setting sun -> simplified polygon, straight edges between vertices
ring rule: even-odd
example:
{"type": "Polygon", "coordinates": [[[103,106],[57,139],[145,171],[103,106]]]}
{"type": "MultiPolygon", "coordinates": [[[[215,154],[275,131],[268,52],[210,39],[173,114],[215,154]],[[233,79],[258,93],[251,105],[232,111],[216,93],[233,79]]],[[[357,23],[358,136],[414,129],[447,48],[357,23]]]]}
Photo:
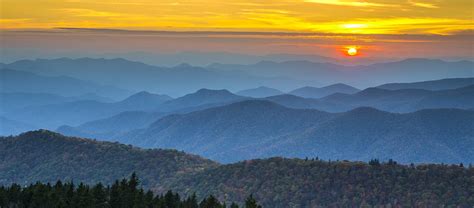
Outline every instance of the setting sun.
{"type": "Polygon", "coordinates": [[[350,56],[354,56],[358,54],[357,48],[353,47],[349,47],[347,50],[347,54],[350,56]]]}

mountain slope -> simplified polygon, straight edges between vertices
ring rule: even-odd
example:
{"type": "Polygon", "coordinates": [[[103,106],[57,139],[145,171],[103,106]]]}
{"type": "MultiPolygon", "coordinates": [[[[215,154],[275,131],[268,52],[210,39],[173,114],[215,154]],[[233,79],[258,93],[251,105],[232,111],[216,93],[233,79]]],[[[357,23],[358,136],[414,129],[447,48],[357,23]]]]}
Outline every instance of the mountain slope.
{"type": "Polygon", "coordinates": [[[122,101],[111,103],[105,103],[89,100],[68,102],[64,103],[35,106],[30,106],[7,113],[6,116],[12,119],[33,124],[41,128],[54,129],[62,125],[79,125],[86,122],[109,117],[127,111],[150,111],[157,108],[161,104],[165,102],[169,99],[167,96],[157,95],[144,92],[140,92],[129,97],[122,101]]]}
{"type": "Polygon", "coordinates": [[[77,184],[81,182],[88,184],[100,182],[109,186],[114,180],[126,177],[136,172],[144,188],[153,190],[157,194],[162,194],[171,189],[188,196],[195,192],[199,198],[212,194],[220,200],[226,202],[235,201],[241,204],[250,193],[265,207],[343,207],[388,206],[467,207],[474,202],[471,188],[474,184],[474,169],[452,165],[399,165],[395,162],[381,163],[374,160],[369,163],[340,161],[327,162],[316,159],[295,159],[275,158],[251,160],[225,165],[221,165],[199,157],[172,150],[142,149],[127,145],[63,136],[53,132],[40,130],[22,134],[14,137],[0,137],[0,185],[9,185],[13,182],[22,185],[27,185],[37,181],[54,182],[59,179],[77,184]]]}
{"type": "Polygon", "coordinates": [[[103,119],[96,120],[84,123],[76,127],[67,126],[63,126],[59,127],[56,131],[64,135],[71,136],[75,136],[91,138],[110,139],[114,139],[126,132],[131,130],[144,128],[148,126],[162,117],[166,115],[165,113],[157,112],[131,111],[126,111],[110,117],[103,119]]]}
{"type": "Polygon", "coordinates": [[[216,166],[214,162],[173,150],[146,150],[116,143],[100,142],[84,139],[63,136],[59,134],[43,130],[39,130],[21,134],[15,137],[0,137],[0,184],[18,183],[23,184],[33,183],[37,181],[53,182],[59,179],[79,181],[87,183],[94,183],[99,181],[110,184],[116,179],[126,177],[135,172],[140,175],[143,185],[147,187],[159,187],[159,183],[177,175],[188,173],[216,166]]]}
{"type": "Polygon", "coordinates": [[[408,83],[393,83],[385,84],[378,86],[377,87],[377,88],[390,90],[409,89],[413,89],[436,90],[443,90],[460,88],[465,87],[470,85],[474,85],[474,78],[452,78],[450,79],[445,79],[428,81],[408,83]]]}
{"type": "Polygon", "coordinates": [[[439,109],[422,111],[405,114],[393,114],[369,108],[360,108],[344,113],[331,114],[315,110],[291,109],[266,101],[251,100],[181,115],[173,115],[162,118],[145,129],[133,131],[122,137],[119,141],[145,147],[156,147],[173,148],[197,154],[223,162],[231,162],[246,159],[276,156],[297,157],[320,157],[330,159],[368,160],[374,157],[386,159],[390,158],[405,162],[447,162],[454,163],[463,162],[468,163],[474,161],[474,122],[474,112],[454,109],[439,109]],[[383,151],[387,149],[392,151],[383,151]]]}
{"type": "Polygon", "coordinates": [[[144,90],[154,92],[164,93],[174,97],[183,95],[192,92],[197,89],[206,88],[213,88],[234,90],[238,89],[242,89],[247,86],[264,85],[273,86],[278,85],[295,87],[297,83],[301,84],[301,81],[297,81],[284,78],[267,78],[254,76],[241,72],[228,72],[211,70],[201,67],[197,67],[186,64],[182,64],[172,67],[162,67],[154,66],[119,58],[118,59],[84,58],[75,59],[65,58],[58,59],[48,59],[22,60],[4,66],[12,69],[26,71],[48,76],[67,76],[85,80],[89,80],[100,84],[117,86],[118,87],[135,91],[140,91],[144,90]]]}
{"type": "Polygon", "coordinates": [[[239,96],[232,93],[227,90],[218,90],[204,89],[200,89],[200,90],[172,100],[165,102],[157,107],[157,111],[165,112],[174,111],[182,109],[191,108],[208,105],[212,104],[213,105],[223,104],[240,100],[246,99],[245,97],[239,96]]]}
{"type": "Polygon", "coordinates": [[[30,106],[38,106],[52,104],[56,104],[75,101],[85,100],[89,100],[101,102],[111,102],[111,100],[104,97],[99,96],[93,93],[82,94],[82,95],[71,97],[66,97],[58,95],[47,93],[34,93],[16,92],[4,93],[0,92],[0,113],[5,113],[14,110],[16,110],[30,106]]]}
{"type": "Polygon", "coordinates": [[[299,88],[289,92],[289,94],[307,98],[319,98],[327,96],[336,93],[352,94],[360,91],[360,90],[351,86],[343,84],[333,84],[335,85],[331,85],[324,87],[319,88],[313,87],[305,87],[299,88]]]}
{"type": "Polygon", "coordinates": [[[63,96],[79,96],[88,93],[94,93],[101,96],[121,99],[122,98],[130,94],[128,91],[114,87],[101,85],[89,81],[85,81],[65,76],[43,76],[28,72],[5,69],[0,69],[0,88],[1,92],[14,92],[37,93],[46,93],[55,94],[63,96]]]}
{"type": "Polygon", "coordinates": [[[423,163],[427,162],[436,163],[472,163],[474,159],[473,155],[474,139],[474,125],[472,121],[474,117],[474,113],[469,111],[450,109],[442,109],[426,110],[405,114],[398,114],[388,113],[369,108],[360,108],[341,114],[330,121],[307,129],[306,131],[269,140],[267,144],[262,144],[262,148],[271,144],[274,148],[265,148],[260,151],[264,156],[279,155],[284,155],[288,157],[317,157],[328,159],[344,159],[368,161],[373,158],[387,160],[391,158],[404,163],[423,163]]]}
{"type": "Polygon", "coordinates": [[[212,194],[222,200],[244,201],[247,193],[251,193],[265,207],[279,208],[296,207],[377,207],[391,206],[412,207],[420,206],[433,207],[447,205],[470,207],[468,204],[474,204],[474,198],[469,187],[474,186],[473,176],[474,172],[473,168],[466,169],[458,166],[436,165],[403,166],[392,163],[379,164],[376,162],[371,165],[359,162],[328,162],[311,159],[307,160],[278,158],[245,161],[213,168],[194,174],[187,175],[170,185],[175,190],[190,194],[197,190],[189,187],[200,187],[196,193],[201,196],[212,194]]]}
{"type": "Polygon", "coordinates": [[[335,106],[327,108],[322,107],[317,109],[332,111],[334,112],[343,111],[365,106],[372,107],[383,110],[393,112],[411,112],[428,108],[453,108],[468,109],[474,107],[474,84],[466,87],[448,90],[431,91],[420,89],[412,89],[390,90],[375,88],[369,88],[352,95],[342,94],[334,94],[318,100],[322,103],[331,103],[335,106]]]}
{"type": "Polygon", "coordinates": [[[278,95],[284,94],[284,93],[276,89],[262,86],[261,87],[244,90],[240,91],[236,93],[238,95],[247,97],[260,98],[278,95]]]}
{"type": "MultiPolygon", "coordinates": [[[[225,70],[241,71],[255,76],[272,77],[285,77],[296,80],[310,80],[315,83],[328,84],[336,82],[349,84],[361,88],[365,88],[393,82],[417,82],[427,80],[432,80],[450,78],[462,78],[473,77],[473,67],[474,63],[471,61],[459,61],[451,62],[439,60],[427,59],[405,59],[407,60],[366,65],[348,66],[326,63],[318,63],[306,61],[289,61],[279,62],[263,61],[255,64],[247,65],[226,65],[224,64],[212,66],[216,69],[225,70]]],[[[303,85],[300,82],[299,86],[303,85]]]]}
{"type": "Polygon", "coordinates": [[[247,158],[251,155],[259,153],[251,149],[246,149],[245,146],[255,143],[260,143],[271,137],[296,131],[300,131],[313,125],[313,123],[329,119],[330,114],[313,110],[299,110],[289,109],[279,105],[266,101],[260,101],[250,100],[231,104],[226,106],[213,108],[182,115],[172,115],[165,117],[150,125],[149,128],[133,133],[138,133],[138,135],[130,135],[124,136],[129,138],[119,141],[145,147],[168,147],[200,154],[204,156],[222,161],[233,161],[247,158]],[[240,156],[236,152],[246,153],[240,156]]]}

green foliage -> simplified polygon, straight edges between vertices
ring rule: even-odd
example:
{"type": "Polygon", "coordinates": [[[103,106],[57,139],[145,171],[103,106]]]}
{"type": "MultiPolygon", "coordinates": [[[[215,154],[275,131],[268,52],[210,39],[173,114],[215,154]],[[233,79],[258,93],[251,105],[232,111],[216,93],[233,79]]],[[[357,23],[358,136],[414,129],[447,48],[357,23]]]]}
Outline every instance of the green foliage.
{"type": "Polygon", "coordinates": [[[197,194],[202,196],[213,195],[219,198],[224,198],[221,193],[226,193],[226,198],[240,203],[244,203],[249,207],[258,207],[252,204],[253,196],[264,207],[280,208],[293,207],[361,207],[365,205],[379,207],[474,207],[474,168],[459,167],[461,165],[437,165],[433,164],[407,165],[401,165],[392,160],[385,162],[377,160],[372,160],[371,165],[361,162],[334,161],[330,162],[310,159],[306,160],[302,159],[271,158],[265,159],[252,160],[221,166],[184,177],[169,185],[176,191],[185,193],[187,188],[198,191],[197,194]],[[255,193],[250,197],[246,199],[250,193],[255,193]]]}
{"type": "Polygon", "coordinates": [[[66,137],[56,133],[44,130],[38,130],[25,133],[15,137],[0,137],[0,184],[20,183],[22,185],[33,183],[37,181],[44,182],[54,182],[58,180],[67,181],[72,180],[92,184],[99,182],[106,184],[112,184],[115,179],[127,177],[135,171],[142,177],[141,184],[146,188],[157,188],[158,181],[165,181],[178,175],[202,170],[208,167],[216,167],[216,163],[206,159],[174,150],[148,149],[142,149],[117,143],[93,141],[93,140],[70,137],[66,137]]]}
{"type": "MultiPolygon", "coordinates": [[[[101,183],[91,186],[80,183],[77,187],[71,182],[64,183],[58,180],[55,185],[40,183],[32,184],[23,188],[16,184],[6,187],[0,186],[0,208],[7,207],[24,207],[55,208],[65,207],[74,208],[226,208],[226,205],[221,203],[218,199],[211,195],[198,204],[195,194],[183,200],[179,194],[169,191],[164,195],[155,195],[151,192],[146,192],[141,188],[139,188],[139,181],[134,172],[129,179],[118,180],[111,186],[104,187],[101,183]]],[[[231,208],[238,208],[238,204],[232,203],[231,208]]],[[[251,204],[257,204],[250,195],[251,204]]],[[[254,205],[250,206],[246,204],[245,208],[256,208],[254,205]]]]}
{"type": "Polygon", "coordinates": [[[48,131],[35,131],[23,134],[17,137],[0,138],[0,185],[11,185],[0,189],[0,207],[21,201],[33,207],[118,207],[148,207],[150,202],[158,207],[187,207],[191,208],[210,207],[220,208],[225,205],[236,208],[235,202],[248,208],[269,207],[273,208],[302,207],[449,207],[474,207],[474,168],[468,163],[452,165],[419,164],[401,165],[392,160],[385,161],[376,159],[369,162],[323,161],[318,158],[298,159],[273,158],[243,161],[235,164],[221,165],[202,158],[171,150],[146,150],[116,143],[103,142],[62,136],[48,131]],[[23,188],[21,187],[36,181],[42,182],[23,188]],[[79,181],[84,183],[64,183],[60,181],[79,181]],[[132,175],[129,180],[114,180],[132,175]],[[132,172],[136,172],[142,177],[138,179],[132,172]],[[146,190],[137,189],[138,185],[146,190]],[[170,189],[176,192],[165,192],[170,189]]]}

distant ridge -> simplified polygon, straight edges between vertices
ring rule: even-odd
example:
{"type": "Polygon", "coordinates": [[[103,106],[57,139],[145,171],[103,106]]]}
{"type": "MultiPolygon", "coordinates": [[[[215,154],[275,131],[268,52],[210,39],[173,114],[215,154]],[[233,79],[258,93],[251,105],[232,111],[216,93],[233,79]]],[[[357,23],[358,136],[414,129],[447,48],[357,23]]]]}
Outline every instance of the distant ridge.
{"type": "Polygon", "coordinates": [[[69,97],[76,96],[80,96],[89,93],[94,93],[101,96],[115,98],[122,98],[130,94],[129,91],[115,87],[101,85],[90,81],[86,81],[66,76],[45,76],[34,73],[23,71],[7,69],[0,69],[0,92],[21,93],[46,93],[69,97]]]}
{"type": "Polygon", "coordinates": [[[256,98],[260,98],[284,94],[282,91],[276,89],[263,86],[260,86],[260,87],[244,90],[236,92],[237,95],[251,97],[256,98]]]}
{"type": "Polygon", "coordinates": [[[157,111],[165,112],[166,111],[172,111],[182,109],[195,107],[209,104],[213,104],[233,102],[240,100],[245,99],[245,97],[239,96],[232,93],[224,89],[220,90],[216,90],[208,89],[203,88],[193,93],[188,94],[178,98],[168,101],[157,107],[157,111]]]}
{"type": "Polygon", "coordinates": [[[303,109],[291,109],[268,101],[258,100],[249,100],[181,115],[173,115],[162,118],[145,129],[134,131],[120,139],[119,141],[145,147],[153,147],[174,148],[201,155],[223,162],[230,162],[247,159],[274,156],[297,157],[312,157],[365,160],[372,158],[393,159],[407,163],[413,162],[418,163],[426,162],[465,163],[474,162],[474,124],[472,120],[474,112],[465,110],[449,109],[439,109],[425,110],[404,114],[390,113],[367,107],[359,108],[343,113],[332,114],[315,110],[303,109]]]}
{"type": "Polygon", "coordinates": [[[337,83],[339,84],[335,84],[319,88],[313,87],[305,87],[299,88],[289,92],[289,94],[307,98],[320,98],[336,93],[352,94],[360,91],[360,90],[351,86],[345,84],[337,83]]]}
{"type": "MultiPolygon", "coordinates": [[[[451,78],[447,79],[435,80],[419,82],[405,83],[394,83],[384,84],[376,87],[378,88],[391,90],[408,89],[414,89],[437,90],[441,90],[454,89],[464,87],[471,85],[474,85],[474,78],[451,78]]],[[[473,70],[473,77],[474,75],[474,68],[473,70]]]]}

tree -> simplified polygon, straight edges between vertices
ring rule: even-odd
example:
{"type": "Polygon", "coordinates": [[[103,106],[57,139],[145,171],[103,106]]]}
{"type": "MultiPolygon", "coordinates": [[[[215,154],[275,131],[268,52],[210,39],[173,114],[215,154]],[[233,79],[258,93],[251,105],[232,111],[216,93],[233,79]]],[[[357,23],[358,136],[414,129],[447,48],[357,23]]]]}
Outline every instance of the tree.
{"type": "Polygon", "coordinates": [[[253,194],[252,194],[246,199],[245,204],[245,208],[261,208],[261,206],[257,204],[257,201],[253,198],[253,194]]]}

